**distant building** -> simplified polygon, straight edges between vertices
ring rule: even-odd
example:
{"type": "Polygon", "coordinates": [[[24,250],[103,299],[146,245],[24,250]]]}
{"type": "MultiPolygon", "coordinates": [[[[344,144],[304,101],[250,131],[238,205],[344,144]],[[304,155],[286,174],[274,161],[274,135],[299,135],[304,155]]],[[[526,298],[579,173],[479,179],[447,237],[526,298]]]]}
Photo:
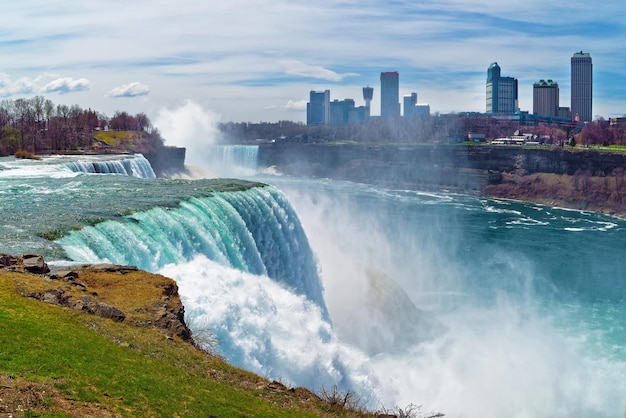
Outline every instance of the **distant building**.
{"type": "Polygon", "coordinates": [[[613,118],[610,118],[609,121],[611,127],[622,128],[620,129],[626,128],[626,117],[617,117],[613,118]]]}
{"type": "Polygon", "coordinates": [[[414,117],[421,116],[430,115],[430,106],[427,104],[419,104],[417,101],[417,93],[412,93],[403,97],[404,117],[414,117]]]}
{"type": "Polygon", "coordinates": [[[363,98],[365,102],[365,107],[370,108],[371,101],[373,97],[373,88],[368,86],[367,87],[363,87],[363,98]]]}
{"type": "Polygon", "coordinates": [[[418,102],[414,108],[413,113],[414,111],[414,116],[426,116],[430,115],[430,105],[428,104],[419,104],[418,102]]]}
{"type": "Polygon", "coordinates": [[[399,76],[398,72],[382,72],[380,76],[381,86],[381,118],[396,118],[400,117],[399,86],[399,76]]]}
{"type": "Polygon", "coordinates": [[[350,112],[355,109],[355,103],[353,99],[346,99],[341,101],[334,99],[330,104],[330,125],[339,125],[347,123],[349,119],[350,112]]]}
{"type": "Polygon", "coordinates": [[[330,90],[326,90],[322,92],[310,91],[310,100],[307,104],[307,125],[325,125],[330,123],[330,90]]]}
{"type": "Polygon", "coordinates": [[[571,112],[569,107],[559,107],[558,110],[557,116],[560,118],[566,119],[570,119],[571,121],[572,117],[571,112]]]}
{"type": "Polygon", "coordinates": [[[592,60],[589,53],[585,53],[581,51],[574,54],[571,59],[571,113],[574,120],[584,122],[588,122],[592,120],[592,81],[593,77],[592,66],[592,60]]]}
{"type": "Polygon", "coordinates": [[[351,123],[360,122],[364,122],[370,118],[370,108],[366,106],[360,106],[349,110],[347,123],[351,123]]]}
{"type": "Polygon", "coordinates": [[[412,93],[409,95],[405,95],[403,98],[403,108],[404,116],[407,117],[413,116],[413,110],[417,104],[417,93],[412,93]]]}
{"type": "Polygon", "coordinates": [[[557,83],[550,79],[546,81],[543,79],[533,84],[533,114],[548,116],[559,116],[559,87],[557,83]]]}
{"type": "Polygon", "coordinates": [[[495,62],[490,65],[488,69],[486,88],[486,112],[494,114],[515,114],[518,110],[518,80],[511,77],[502,77],[500,66],[495,62]]]}

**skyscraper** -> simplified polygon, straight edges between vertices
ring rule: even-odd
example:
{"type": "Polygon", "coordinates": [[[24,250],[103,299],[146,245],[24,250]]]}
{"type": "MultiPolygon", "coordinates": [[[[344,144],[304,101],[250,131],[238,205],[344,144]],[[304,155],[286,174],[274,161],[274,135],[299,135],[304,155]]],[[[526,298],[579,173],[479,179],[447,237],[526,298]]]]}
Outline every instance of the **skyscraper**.
{"type": "Polygon", "coordinates": [[[489,65],[486,86],[486,112],[496,114],[512,114],[518,111],[518,80],[512,77],[502,77],[500,66],[495,62],[489,65]]]}
{"type": "Polygon", "coordinates": [[[584,122],[588,122],[592,120],[592,60],[589,53],[580,52],[575,52],[571,59],[571,114],[574,119],[584,122]]]}
{"type": "Polygon", "coordinates": [[[310,91],[310,100],[307,104],[307,125],[322,125],[330,123],[330,90],[326,90],[322,92],[310,91]]]}
{"type": "Polygon", "coordinates": [[[559,116],[559,88],[558,84],[552,80],[541,80],[533,84],[533,113],[542,116],[559,116]]]}
{"type": "Polygon", "coordinates": [[[381,85],[381,118],[396,118],[400,117],[399,86],[399,76],[398,72],[382,72],[380,77],[381,85]]]}

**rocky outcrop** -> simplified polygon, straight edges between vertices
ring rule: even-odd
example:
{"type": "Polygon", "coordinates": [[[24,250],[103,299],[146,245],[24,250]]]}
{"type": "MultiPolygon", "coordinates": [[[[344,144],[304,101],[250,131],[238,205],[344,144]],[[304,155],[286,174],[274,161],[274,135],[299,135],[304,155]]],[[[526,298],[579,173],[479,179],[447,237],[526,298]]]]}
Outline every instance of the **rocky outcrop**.
{"type": "Polygon", "coordinates": [[[0,268],[11,271],[26,272],[34,274],[46,274],[50,272],[49,268],[42,255],[31,253],[25,253],[21,256],[17,256],[6,254],[0,254],[0,268]]]}
{"type": "Polygon", "coordinates": [[[155,327],[161,330],[169,337],[177,337],[187,341],[192,341],[192,333],[185,323],[185,310],[178,293],[178,287],[175,281],[166,277],[141,271],[134,266],[124,266],[109,264],[83,265],[72,268],[62,268],[51,272],[42,255],[28,253],[21,256],[0,254],[0,269],[27,274],[16,276],[16,280],[20,280],[19,292],[24,296],[31,297],[43,302],[78,310],[90,314],[142,327],[155,327]]]}
{"type": "Polygon", "coordinates": [[[61,288],[55,289],[49,289],[42,292],[35,292],[27,293],[26,296],[35,298],[43,302],[71,308],[79,310],[105,318],[109,318],[121,323],[127,316],[119,309],[111,305],[99,301],[92,297],[86,295],[76,298],[72,293],[61,288]]]}

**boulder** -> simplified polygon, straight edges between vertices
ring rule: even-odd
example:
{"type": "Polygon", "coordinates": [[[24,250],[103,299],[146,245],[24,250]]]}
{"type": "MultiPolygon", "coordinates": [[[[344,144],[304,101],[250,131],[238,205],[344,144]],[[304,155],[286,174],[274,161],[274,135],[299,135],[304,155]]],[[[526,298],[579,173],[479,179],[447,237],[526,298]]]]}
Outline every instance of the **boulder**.
{"type": "Polygon", "coordinates": [[[0,268],[4,268],[9,269],[14,268],[20,264],[20,258],[16,256],[7,254],[0,254],[0,268]]]}
{"type": "Polygon", "coordinates": [[[22,263],[24,271],[35,274],[46,274],[50,272],[50,270],[47,264],[44,260],[43,256],[33,253],[24,253],[22,256],[22,263]]]}
{"type": "Polygon", "coordinates": [[[115,321],[120,322],[124,321],[126,315],[119,309],[111,305],[104,303],[94,303],[95,306],[91,305],[93,310],[92,314],[105,318],[109,318],[115,321]]]}
{"type": "Polygon", "coordinates": [[[60,270],[50,275],[50,279],[55,280],[62,280],[66,281],[71,282],[75,281],[78,277],[78,273],[72,270],[60,270]]]}

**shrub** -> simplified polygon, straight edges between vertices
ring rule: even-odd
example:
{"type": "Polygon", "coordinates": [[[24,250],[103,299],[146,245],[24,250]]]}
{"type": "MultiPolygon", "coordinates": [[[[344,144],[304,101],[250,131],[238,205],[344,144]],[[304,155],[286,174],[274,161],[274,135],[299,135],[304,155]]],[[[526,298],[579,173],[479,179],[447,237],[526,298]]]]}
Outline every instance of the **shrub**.
{"type": "Polygon", "coordinates": [[[21,149],[19,149],[15,152],[15,156],[16,158],[25,159],[29,159],[40,160],[41,158],[39,157],[34,153],[33,152],[21,149]]]}

